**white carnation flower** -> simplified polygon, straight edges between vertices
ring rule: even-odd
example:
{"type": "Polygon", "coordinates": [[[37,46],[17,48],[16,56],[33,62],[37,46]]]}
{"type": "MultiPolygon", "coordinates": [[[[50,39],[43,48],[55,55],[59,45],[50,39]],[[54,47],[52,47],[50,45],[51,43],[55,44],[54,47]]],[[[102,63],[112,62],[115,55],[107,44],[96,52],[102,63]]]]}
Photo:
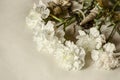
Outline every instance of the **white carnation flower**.
{"type": "Polygon", "coordinates": [[[40,21],[39,21],[36,26],[32,29],[34,34],[34,36],[38,36],[42,34],[46,36],[46,38],[52,38],[52,35],[53,37],[55,33],[54,28],[54,24],[50,21],[48,21],[46,25],[44,22],[40,21]]]}
{"type": "Polygon", "coordinates": [[[50,11],[44,3],[40,0],[38,6],[37,4],[34,8],[36,11],[37,12],[40,14],[41,14],[41,18],[45,19],[46,18],[49,16],[50,12],[50,11]]]}
{"type": "Polygon", "coordinates": [[[83,47],[87,53],[90,53],[92,50],[101,48],[102,45],[105,41],[105,36],[104,35],[99,33],[99,31],[95,28],[91,28],[90,31],[89,35],[88,33],[87,35],[84,31],[80,30],[79,29],[79,34],[76,38],[79,40],[75,43],[80,47],[83,47]]]}
{"type": "Polygon", "coordinates": [[[31,10],[29,14],[26,18],[26,22],[27,26],[31,28],[32,29],[37,25],[38,21],[41,21],[42,20],[39,13],[38,14],[35,10],[31,10]]]}
{"type": "Polygon", "coordinates": [[[95,64],[98,68],[102,68],[108,70],[109,70],[113,69],[119,66],[119,62],[117,58],[115,58],[114,54],[117,54],[113,52],[114,51],[114,50],[113,49],[113,45],[115,44],[109,43],[106,44],[102,47],[107,48],[108,48],[108,47],[113,50],[112,52],[109,52],[105,50],[106,51],[102,50],[93,50],[91,56],[93,60],[95,63],[95,64]]]}
{"type": "Polygon", "coordinates": [[[34,36],[34,40],[37,44],[37,47],[39,51],[44,50],[49,52],[47,53],[53,54],[57,44],[60,43],[60,42],[56,36],[54,35],[55,33],[54,28],[54,24],[53,26],[52,22],[49,21],[45,26],[45,24],[41,24],[35,27],[34,29],[35,35],[34,36]]]}
{"type": "Polygon", "coordinates": [[[34,37],[34,41],[37,43],[37,47],[38,51],[48,52],[46,53],[50,54],[54,54],[56,47],[56,46],[58,43],[55,39],[52,41],[46,39],[45,36],[46,35],[43,35],[39,37],[34,37]]]}
{"type": "Polygon", "coordinates": [[[65,43],[65,47],[63,44],[62,47],[57,49],[55,57],[57,58],[59,62],[62,67],[68,70],[75,70],[76,71],[81,69],[85,64],[85,59],[84,61],[86,53],[85,52],[83,48],[79,48],[72,42],[68,41],[65,43]]]}
{"type": "Polygon", "coordinates": [[[50,12],[50,11],[44,3],[40,0],[38,5],[34,4],[34,5],[28,16],[26,18],[26,22],[28,26],[32,29],[38,24],[38,22],[44,21],[42,20],[46,18],[49,16],[50,12]]]}

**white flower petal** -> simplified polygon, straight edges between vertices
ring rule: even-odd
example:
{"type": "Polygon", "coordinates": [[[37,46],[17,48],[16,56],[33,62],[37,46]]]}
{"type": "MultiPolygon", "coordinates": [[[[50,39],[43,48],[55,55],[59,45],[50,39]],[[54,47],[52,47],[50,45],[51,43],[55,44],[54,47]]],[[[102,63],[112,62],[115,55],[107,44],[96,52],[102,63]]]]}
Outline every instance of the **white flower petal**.
{"type": "Polygon", "coordinates": [[[94,49],[91,53],[91,58],[95,61],[97,61],[99,59],[99,55],[100,55],[99,51],[95,50],[94,49]]]}
{"type": "Polygon", "coordinates": [[[111,43],[108,43],[103,46],[103,47],[106,52],[112,52],[116,50],[115,45],[111,43]]]}
{"type": "Polygon", "coordinates": [[[96,29],[98,28],[93,28],[95,27],[91,28],[90,29],[90,35],[94,37],[98,37],[100,34],[98,30],[96,29]]]}

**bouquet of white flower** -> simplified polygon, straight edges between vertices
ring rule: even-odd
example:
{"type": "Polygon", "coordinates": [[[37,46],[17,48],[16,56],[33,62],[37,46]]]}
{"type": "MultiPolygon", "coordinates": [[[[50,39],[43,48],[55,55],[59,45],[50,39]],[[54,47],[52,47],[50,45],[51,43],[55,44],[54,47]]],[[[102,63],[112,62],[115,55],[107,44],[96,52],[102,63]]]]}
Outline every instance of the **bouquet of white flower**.
{"type": "MultiPolygon", "coordinates": [[[[119,60],[120,53],[114,51],[116,50],[114,43],[110,42],[113,36],[115,31],[119,32],[120,31],[118,26],[120,26],[119,23],[120,18],[118,19],[114,18],[117,16],[120,17],[120,13],[115,13],[118,12],[118,11],[116,6],[120,7],[120,1],[115,1],[114,3],[108,4],[104,4],[103,0],[93,0],[89,1],[85,0],[52,0],[45,4],[40,0],[39,4],[35,4],[29,14],[26,18],[26,22],[29,27],[33,30],[34,37],[34,41],[37,43],[37,47],[39,51],[43,51],[47,52],[55,57],[60,66],[68,70],[79,70],[83,68],[87,63],[85,62],[88,60],[87,56],[89,56],[96,66],[96,67],[105,69],[109,70],[118,67],[120,63],[119,60]],[[106,39],[105,35],[101,32],[101,27],[104,27],[102,26],[110,27],[110,26],[114,27],[109,37],[106,39]],[[117,14],[114,17],[113,13],[117,14]],[[111,9],[109,8],[114,7],[111,9]]],[[[106,0],[107,3],[108,0],[106,0]]],[[[109,3],[113,1],[108,2],[109,3]]]]}

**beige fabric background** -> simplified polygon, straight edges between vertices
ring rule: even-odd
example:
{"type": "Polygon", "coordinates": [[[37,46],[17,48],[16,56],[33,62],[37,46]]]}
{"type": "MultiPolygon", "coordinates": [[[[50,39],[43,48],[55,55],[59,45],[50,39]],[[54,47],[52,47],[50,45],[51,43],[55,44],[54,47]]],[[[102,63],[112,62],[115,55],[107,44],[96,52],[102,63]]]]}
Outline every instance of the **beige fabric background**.
{"type": "Polygon", "coordinates": [[[78,72],[66,71],[59,68],[55,61],[53,57],[49,55],[44,54],[46,53],[40,54],[43,52],[37,52],[35,43],[32,40],[32,33],[25,25],[25,18],[29,11],[32,6],[33,2],[36,2],[33,0],[0,0],[0,80],[120,80],[120,68],[113,71],[96,70],[91,67],[88,68],[80,71],[78,72]]]}

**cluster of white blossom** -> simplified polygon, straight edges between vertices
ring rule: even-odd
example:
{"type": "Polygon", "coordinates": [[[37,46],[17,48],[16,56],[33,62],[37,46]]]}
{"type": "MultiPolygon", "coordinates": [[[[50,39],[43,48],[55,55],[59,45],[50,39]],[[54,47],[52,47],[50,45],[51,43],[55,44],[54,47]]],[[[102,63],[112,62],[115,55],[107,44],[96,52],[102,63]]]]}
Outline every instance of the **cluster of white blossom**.
{"type": "Polygon", "coordinates": [[[85,64],[85,56],[86,54],[83,48],[82,47],[78,48],[77,45],[76,46],[73,42],[69,41],[66,41],[65,46],[62,45],[58,48],[57,48],[55,56],[56,56],[57,60],[58,62],[59,60],[59,64],[64,68],[68,70],[80,70],[82,67],[83,69],[83,67],[85,64]]]}
{"type": "Polygon", "coordinates": [[[90,28],[90,30],[89,34],[86,34],[85,31],[79,30],[79,36],[77,36],[78,41],[77,42],[76,44],[80,47],[83,47],[85,49],[86,53],[91,53],[91,57],[92,59],[95,63],[95,64],[98,68],[102,68],[108,70],[113,69],[119,66],[119,63],[118,58],[117,58],[113,55],[117,54],[113,52],[116,50],[116,49],[114,44],[110,43],[106,43],[105,37],[102,33],[101,35],[98,30],[96,29],[98,28],[90,28]],[[104,46],[103,44],[104,42],[104,46]]]}
{"type": "Polygon", "coordinates": [[[62,37],[64,36],[64,32],[62,30],[58,29],[58,31],[56,31],[56,34],[55,34],[54,28],[54,24],[50,21],[49,20],[47,24],[46,25],[44,21],[43,22],[43,18],[47,18],[49,15],[49,9],[47,9],[45,5],[40,1],[40,3],[38,5],[34,4],[34,6],[32,10],[31,9],[30,13],[26,19],[27,24],[33,31],[34,36],[34,40],[37,44],[37,47],[39,51],[44,51],[51,54],[55,55],[56,59],[60,62],[57,63],[60,63],[62,67],[68,70],[78,70],[82,68],[84,66],[85,62],[84,63],[85,54],[86,54],[83,48],[78,48],[73,42],[67,41],[64,46],[62,40],[60,40],[65,38],[62,37]],[[57,33],[58,35],[59,33],[59,35],[57,38],[56,36],[57,33]],[[61,38],[61,39],[59,39],[58,38],[61,38]]]}
{"type": "Polygon", "coordinates": [[[26,18],[26,22],[29,27],[31,27],[31,29],[35,28],[35,26],[39,23],[44,23],[43,19],[47,18],[49,16],[50,12],[50,11],[45,4],[42,4],[44,3],[40,0],[38,5],[34,4],[34,5],[28,16],[26,18]]]}
{"type": "Polygon", "coordinates": [[[54,53],[54,48],[56,47],[55,44],[60,42],[56,39],[58,38],[53,35],[55,35],[54,26],[54,25],[50,20],[46,25],[45,22],[42,20],[48,17],[50,13],[49,9],[47,8],[45,4],[43,4],[41,0],[40,1],[38,5],[34,4],[34,6],[32,10],[31,9],[30,13],[26,19],[26,22],[29,27],[33,30],[34,37],[34,41],[37,43],[37,47],[40,52],[40,50],[47,51],[49,53],[54,53]]]}
{"type": "Polygon", "coordinates": [[[79,30],[79,34],[76,38],[79,40],[75,43],[80,47],[83,47],[87,53],[91,53],[92,50],[96,49],[100,49],[101,48],[103,43],[105,43],[105,37],[102,33],[101,35],[100,32],[96,29],[98,28],[92,27],[94,28],[90,28],[89,34],[85,33],[85,31],[81,30],[79,30]]]}
{"type": "Polygon", "coordinates": [[[105,40],[105,36],[98,31],[97,28],[90,28],[89,33],[86,32],[82,30],[79,30],[79,33],[77,37],[75,38],[77,39],[76,43],[71,42],[73,41],[68,41],[64,39],[65,32],[61,29],[59,29],[55,31],[54,27],[54,23],[52,21],[48,21],[46,24],[43,19],[45,19],[50,15],[50,11],[44,3],[40,0],[38,5],[34,4],[34,6],[30,13],[26,19],[26,22],[29,27],[33,30],[34,37],[34,41],[37,43],[37,47],[39,51],[44,51],[50,54],[53,54],[57,60],[58,63],[64,68],[68,70],[79,70],[83,68],[85,64],[85,58],[87,54],[91,53],[91,56],[93,60],[98,67],[101,67],[108,70],[113,68],[118,67],[118,65],[119,63],[117,58],[114,58],[114,52],[115,48],[114,44],[108,43],[107,44],[105,40]],[[103,43],[106,43],[104,46],[103,47],[103,43]]]}
{"type": "Polygon", "coordinates": [[[114,55],[118,53],[114,53],[115,49],[116,49],[114,44],[110,43],[106,43],[101,49],[97,50],[93,50],[91,56],[93,60],[94,61],[96,66],[98,67],[96,68],[102,68],[103,69],[110,70],[115,68],[119,66],[119,62],[118,58],[114,57],[116,56],[114,55]]]}

